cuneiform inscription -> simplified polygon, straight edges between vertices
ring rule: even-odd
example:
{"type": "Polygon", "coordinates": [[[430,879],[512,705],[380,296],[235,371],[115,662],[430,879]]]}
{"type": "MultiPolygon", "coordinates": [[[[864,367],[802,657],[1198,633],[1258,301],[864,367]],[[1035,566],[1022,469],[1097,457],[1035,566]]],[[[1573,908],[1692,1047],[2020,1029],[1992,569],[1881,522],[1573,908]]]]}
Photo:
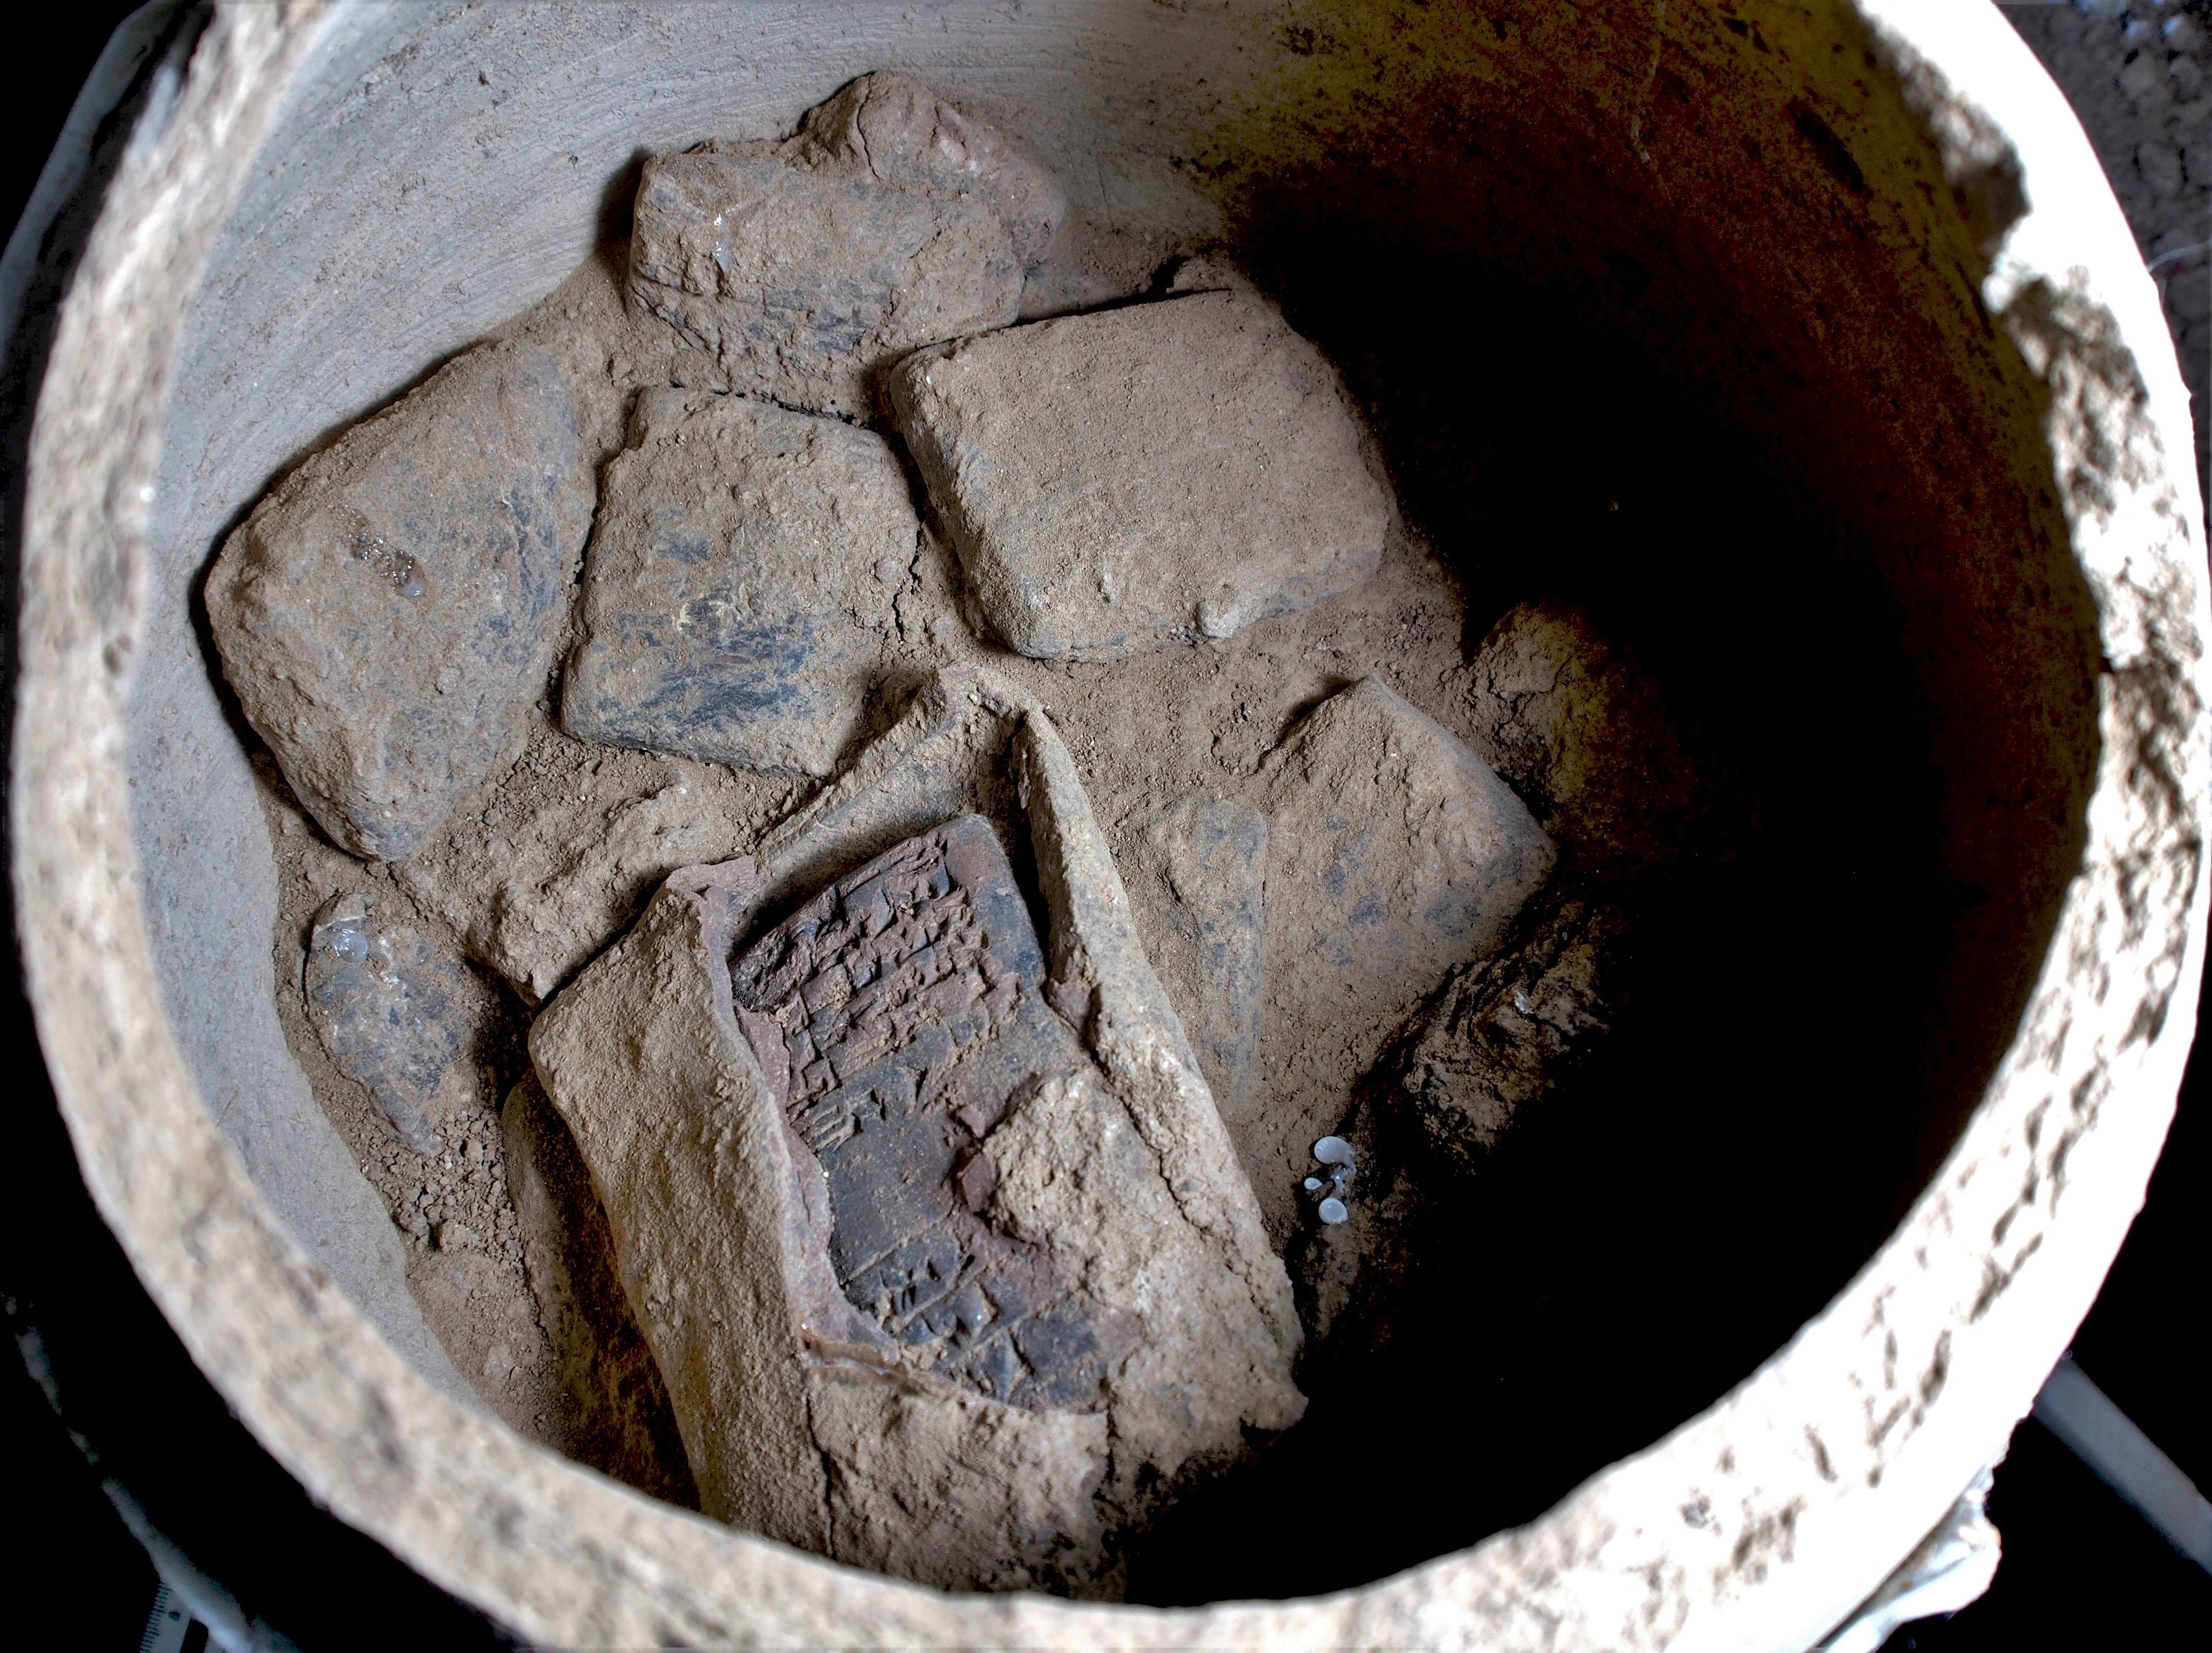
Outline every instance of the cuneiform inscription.
{"type": "MultiPolygon", "coordinates": [[[[961,826],[988,828],[971,816],[907,842],[820,897],[756,945],[733,969],[734,995],[753,1028],[764,1012],[776,1033],[753,1041],[796,1128],[818,1156],[853,1138],[866,1117],[881,1122],[915,1102],[908,1076],[921,1080],[1005,1024],[1026,975],[1032,993],[1037,985],[1033,936],[1006,935],[994,951],[978,909],[975,888],[957,878],[939,839],[949,836],[984,883],[1006,862],[994,841],[977,846],[961,826]]],[[[1027,931],[1026,914],[995,914],[1003,932],[1015,917],[1027,931]]],[[[1007,869],[1005,893],[1019,902],[1007,869]]]]}
{"type": "Polygon", "coordinates": [[[926,1366],[1000,1399],[1037,1408],[1095,1406],[1104,1376],[1128,1344],[1125,1324],[1054,1273],[1046,1246],[997,1230],[988,1218],[995,1173],[982,1139],[1028,1089],[1089,1063],[1073,1030],[1042,1001],[1043,962],[1034,926],[997,835],[983,818],[968,814],[909,839],[836,884],[743,951],[732,964],[732,995],[745,1036],[793,1128],[820,1160],[830,1184],[832,1263],[845,1296],[926,1366]]]}

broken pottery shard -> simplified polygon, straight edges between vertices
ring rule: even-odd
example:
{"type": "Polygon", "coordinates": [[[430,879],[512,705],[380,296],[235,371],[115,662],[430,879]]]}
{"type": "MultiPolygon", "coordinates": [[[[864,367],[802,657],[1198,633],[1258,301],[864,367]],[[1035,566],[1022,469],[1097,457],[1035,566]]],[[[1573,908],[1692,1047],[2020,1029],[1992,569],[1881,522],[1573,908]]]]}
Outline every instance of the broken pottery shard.
{"type": "Polygon", "coordinates": [[[1130,891],[1152,958],[1170,997],[1176,1005],[1225,1121],[1240,1123],[1249,1113],[1263,1015],[1266,924],[1264,901],[1267,842],[1266,816],[1248,803],[1195,796],[1185,799],[1137,833],[1129,852],[1130,891]]]}
{"type": "Polygon", "coordinates": [[[1358,435],[1332,368],[1267,306],[1240,292],[1209,292],[1019,326],[919,353],[892,371],[890,391],[901,428],[946,520],[969,580],[994,629],[1018,653],[1044,658],[1112,659],[1200,637],[1223,639],[1257,619],[1311,606],[1364,582],[1378,567],[1389,515],[1383,494],[1361,459],[1358,435]]]}
{"type": "Polygon", "coordinates": [[[488,993],[457,959],[435,947],[410,925],[386,921],[362,895],[339,895],[325,904],[314,921],[303,967],[303,991],[308,1020],[337,1068],[363,1087],[402,1137],[420,1153],[435,1152],[439,1145],[436,1121],[473,1101],[477,1075],[471,1044],[488,1007],[488,993]]]}
{"type": "Polygon", "coordinates": [[[1270,1218],[1287,1233],[1312,1141],[1335,1127],[1389,1033],[1458,966],[1488,951],[1551,872],[1556,851],[1516,796],[1464,743],[1372,678],[1322,702],[1264,763],[1261,789],[1269,819],[1269,952],[1276,981],[1262,1045],[1267,1113],[1242,1133],[1270,1218]]]}
{"type": "Polygon", "coordinates": [[[526,739],[525,713],[542,692],[593,501],[570,402],[552,359],[538,349],[497,343],[466,352],[390,410],[362,423],[289,474],[228,540],[206,586],[209,617],[228,681],[301,802],[337,842],[356,854],[396,860],[447,815],[458,794],[512,761],[526,739]]]}
{"type": "Polygon", "coordinates": [[[1474,718],[1473,744],[1496,771],[1517,789],[1550,833],[1569,846],[1576,862],[1595,872],[1625,872],[1660,864],[1678,854],[1686,823],[1702,801],[1697,771],[1655,689],[1627,654],[1607,640],[1584,612],[1566,604],[1547,602],[1518,605],[1497,622],[1462,674],[1474,718]]]}
{"type": "Polygon", "coordinates": [[[945,198],[971,197],[988,207],[1006,228],[1015,259],[1024,266],[1042,258],[1067,212],[1066,196],[1051,173],[994,127],[951,104],[911,75],[892,71],[862,76],[808,114],[787,152],[808,164],[866,171],[888,184],[945,198]]]}
{"type": "Polygon", "coordinates": [[[1042,1246],[997,1231],[985,1218],[997,1174],[985,1141],[1020,1096],[1090,1066],[1075,1033],[1042,1001],[1044,958],[1006,854],[987,822],[968,814],[899,846],[836,884],[746,950],[731,970],[738,1023],[793,1128],[822,1165],[830,1191],[831,1263],[846,1298],[932,1370],[995,1398],[1036,1409],[1093,1409],[1103,1402],[1103,1376],[1127,1350],[1138,1328],[1055,1274],[1042,1246]]]}
{"type": "Polygon", "coordinates": [[[583,583],[586,640],[572,658],[561,704],[562,726],[576,736],[774,773],[828,774],[860,726],[866,692],[896,624],[893,605],[915,556],[920,532],[903,476],[884,439],[867,430],[738,397],[654,388],[640,395],[629,447],[609,466],[583,583]]]}
{"type": "Polygon", "coordinates": [[[1517,939],[1495,957],[1468,969],[1443,994],[1407,1060],[1401,1083],[1429,1144],[1445,1164],[1462,1171],[1477,1167],[1524,1108],[1540,1100],[1578,1065],[1610,1029],[1612,973],[1627,927],[1619,909],[1584,895],[1547,898],[1519,928],[1517,939]]]}
{"type": "Polygon", "coordinates": [[[634,301],[708,356],[729,386],[820,412],[865,413],[873,407],[872,375],[897,356],[923,344],[1009,324],[1018,312],[1025,263],[1039,256],[1066,209],[1055,184],[996,132],[904,76],[870,76],[812,113],[789,143],[714,143],[647,161],[637,194],[629,283],[634,301]]]}
{"type": "Polygon", "coordinates": [[[760,858],[674,873],[635,927],[551,1001],[532,1030],[532,1063],[600,1190],[625,1293],[661,1369],[706,1511],[839,1559],[947,1589],[1099,1588],[1123,1542],[1175,1489],[1248,1455],[1250,1437],[1287,1428],[1304,1407],[1288,1375],[1299,1339],[1288,1285],[1178,1027],[1135,946],[1126,902],[1064,747],[1035,703],[980,672],[940,673],[897,723],[763,845],[760,858]],[[1049,921],[1042,937],[1008,856],[1023,834],[1049,921]]]}

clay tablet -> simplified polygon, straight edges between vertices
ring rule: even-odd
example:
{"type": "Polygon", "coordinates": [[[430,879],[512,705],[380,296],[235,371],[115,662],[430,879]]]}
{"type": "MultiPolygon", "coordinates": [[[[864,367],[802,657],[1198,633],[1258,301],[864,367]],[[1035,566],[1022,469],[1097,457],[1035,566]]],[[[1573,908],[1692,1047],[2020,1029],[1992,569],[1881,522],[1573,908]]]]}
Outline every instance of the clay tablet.
{"type": "Polygon", "coordinates": [[[476,1089],[475,1039],[489,1007],[487,991],[457,958],[434,946],[412,926],[382,916],[363,895],[341,893],[318,913],[303,964],[302,988],[308,1021],[339,1071],[362,1085],[404,1140],[419,1154],[437,1152],[440,1121],[474,1103],[476,1089]]]}
{"type": "Polygon", "coordinates": [[[868,687],[896,628],[892,599],[905,583],[920,535],[905,479],[884,439],[870,431],[739,397],[653,388],[639,396],[629,447],[611,464],[583,580],[586,640],[571,659],[560,708],[563,726],[578,737],[770,772],[826,775],[858,729],[868,687]]]}
{"type": "Polygon", "coordinates": [[[575,1139],[607,1215],[624,1292],[663,1373],[704,1511],[833,1558],[945,1589],[1109,1589],[1121,1544],[1180,1487],[1233,1463],[1304,1410],[1289,1374],[1300,1340],[1288,1285],[1188,1045],[1136,944],[1127,902],[1065,746],[1034,700],[977,671],[939,673],[897,722],[763,842],[760,857],[674,873],[635,927],[553,1000],[531,1031],[532,1066],[575,1139]],[[1042,909],[1033,915],[1008,854],[1024,837],[1042,909]]]}
{"type": "Polygon", "coordinates": [[[1314,1139],[1337,1127],[1387,1038],[1458,966],[1491,951],[1553,868],[1556,849],[1516,796],[1463,742],[1372,678],[1325,701],[1264,761],[1261,791],[1268,817],[1268,951],[1275,981],[1262,1039],[1261,1088],[1267,1104],[1239,1133],[1259,1186],[1262,1206],[1277,1234],[1286,1234],[1314,1139]]]}
{"type": "Polygon", "coordinates": [[[1019,1406],[1093,1409],[1103,1403],[1103,1378],[1139,1330],[1055,1275],[1042,1247],[998,1231],[986,1218],[998,1174],[983,1141],[1024,1092],[1085,1072],[1090,1063],[1073,1030],[1042,1000],[1044,959],[1004,851],[987,822],[968,814],[905,842],[836,884],[744,952],[731,971],[738,1022],[787,1118],[826,1173],[832,1224],[830,1258],[843,1295],[890,1338],[924,1353],[926,1367],[1019,1406]]]}
{"type": "Polygon", "coordinates": [[[1378,567],[1389,516],[1385,497],[1361,459],[1358,434],[1330,366],[1264,302],[1240,292],[1212,292],[1027,325],[922,351],[893,370],[890,389],[896,414],[990,623],[1011,648],[1034,657],[1109,660],[1200,637],[1224,638],[1260,618],[1308,607],[1364,582],[1378,567]]]}
{"type": "Polygon", "coordinates": [[[637,193],[629,282],[632,300],[707,355],[727,386],[820,412],[865,413],[872,407],[872,375],[916,346],[1011,323],[1018,311],[1025,264],[1041,254],[1066,207],[1055,184],[998,132],[951,107],[908,76],[866,76],[813,113],[789,143],[717,143],[648,161],[637,193]]]}
{"type": "Polygon", "coordinates": [[[337,842],[358,854],[397,860],[448,814],[457,796],[513,760],[526,740],[525,713],[542,691],[593,502],[570,401],[551,358],[538,349],[498,343],[465,352],[393,407],[359,425],[289,475],[229,538],[208,580],[207,609],[227,678],[301,802],[337,842]]]}

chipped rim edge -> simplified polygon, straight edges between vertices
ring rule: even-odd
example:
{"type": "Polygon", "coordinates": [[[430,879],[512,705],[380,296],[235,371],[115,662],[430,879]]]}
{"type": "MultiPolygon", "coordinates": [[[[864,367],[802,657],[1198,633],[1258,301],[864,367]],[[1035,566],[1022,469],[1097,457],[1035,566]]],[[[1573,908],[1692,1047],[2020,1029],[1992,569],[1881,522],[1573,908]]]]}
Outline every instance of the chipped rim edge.
{"type": "Polygon", "coordinates": [[[2100,483],[2101,499],[2070,504],[2075,554],[2099,602],[2100,754],[2084,854],[2019,1032],[1950,1156],[1892,1237],[1826,1310],[1714,1407],[1592,1479],[1534,1522],[1370,1586],[1316,1600],[1170,1611],[1016,1597],[947,1597],[831,1565],[657,1504],[552,1455],[432,1389],[305,1257],[218,1133],[168,1030],[141,912],[124,769],[129,672],[145,605],[150,491],[165,390],[191,292],[273,114],[339,12],[328,0],[262,4],[219,4],[182,80],[142,117],[59,314],[46,379],[72,392],[39,401],[26,475],[10,832],[27,995],[88,1188],[158,1306],[229,1405],[313,1496],[440,1585],[530,1638],[568,1644],[690,1641],[1170,1644],[1803,1647],[1850,1613],[1996,1454],[2087,1307],[2138,1206],[2171,1115],[2193,1024],[2206,921],[2200,799],[2206,793],[2204,529],[2194,487],[2178,487],[2166,457],[2190,453],[2188,405],[2151,283],[2086,140],[2059,94],[1993,7],[1850,0],[1886,47],[1895,82],[1932,64],[1917,114],[1963,172],[1978,131],[2017,155],[2034,197],[1984,288],[1996,313],[2040,282],[2118,341],[2118,363],[2148,389],[2137,404],[2081,334],[2040,336],[2031,355],[2054,390],[2045,431],[2060,480],[2100,483]]]}

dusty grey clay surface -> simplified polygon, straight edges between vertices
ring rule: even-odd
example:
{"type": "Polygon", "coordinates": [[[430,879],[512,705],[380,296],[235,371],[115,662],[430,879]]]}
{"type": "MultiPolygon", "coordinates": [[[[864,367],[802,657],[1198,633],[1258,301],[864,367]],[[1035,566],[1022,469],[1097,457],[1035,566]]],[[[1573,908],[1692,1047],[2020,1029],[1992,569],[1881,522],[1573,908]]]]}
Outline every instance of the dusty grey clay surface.
{"type": "Polygon", "coordinates": [[[339,1071],[364,1087],[404,1139],[420,1153],[437,1150],[439,1119],[465,1105],[475,1089],[476,1034],[486,1014],[485,990],[459,961],[408,922],[390,921],[374,900],[353,894],[334,896],[316,918],[307,947],[302,984],[309,1019],[339,1071]]]}
{"type": "Polygon", "coordinates": [[[764,773],[828,774],[860,727],[866,691],[897,639],[893,597],[905,586],[921,532],[902,474],[884,439],[869,431],[740,397],[649,389],[637,397],[629,447],[608,468],[582,587],[583,643],[573,653],[560,703],[562,726],[584,739],[681,754],[764,773]]]}
{"type": "Polygon", "coordinates": [[[1309,606],[1358,586],[1376,570],[1389,521],[1388,504],[1362,462],[1358,435],[1332,368],[1266,304],[1243,293],[1214,291],[1030,325],[923,352],[897,367],[890,383],[896,413],[992,630],[1018,653],[1047,659],[1116,659],[1182,641],[1227,638],[1255,620],[1309,606]]]}
{"type": "Polygon", "coordinates": [[[591,510],[591,478],[580,471],[576,419],[555,362],[530,349],[491,344],[457,359],[402,402],[300,465],[231,538],[207,585],[207,610],[230,682],[255,730],[269,742],[295,791],[330,834],[349,849],[389,860],[404,855],[448,813],[458,794],[511,760],[523,744],[526,711],[541,694],[591,510]]]}
{"type": "Polygon", "coordinates": [[[813,114],[798,135],[786,143],[711,143],[647,161],[638,195],[629,269],[632,298],[707,356],[724,384],[810,410],[848,414],[869,410],[880,369],[915,346],[1010,323],[1019,310],[1025,264],[1042,252],[1061,212],[1056,185],[990,126],[945,105],[908,76],[872,76],[813,114]]]}

